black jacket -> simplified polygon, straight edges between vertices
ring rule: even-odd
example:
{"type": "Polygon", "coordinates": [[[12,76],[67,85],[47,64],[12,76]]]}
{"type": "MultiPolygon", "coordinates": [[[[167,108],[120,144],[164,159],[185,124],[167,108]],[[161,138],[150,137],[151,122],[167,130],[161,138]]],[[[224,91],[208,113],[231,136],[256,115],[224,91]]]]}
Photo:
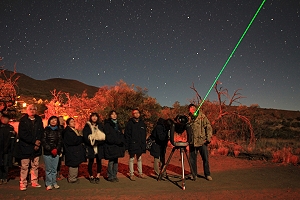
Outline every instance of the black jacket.
{"type": "Polygon", "coordinates": [[[134,118],[131,118],[128,122],[125,129],[125,135],[126,145],[126,149],[128,149],[129,153],[132,157],[133,154],[139,154],[146,153],[146,125],[142,119],[140,118],[138,122],[136,122],[134,118]]]}
{"type": "Polygon", "coordinates": [[[0,123],[0,166],[2,166],[4,164],[9,164],[10,167],[12,163],[11,161],[12,159],[13,148],[15,143],[15,134],[13,126],[12,126],[9,124],[1,124],[1,121],[0,123]],[[4,154],[7,154],[8,156],[8,162],[4,163],[4,154]]]}
{"type": "Polygon", "coordinates": [[[23,159],[28,158],[32,158],[38,156],[40,156],[42,152],[40,147],[36,152],[34,149],[36,140],[41,140],[43,133],[44,130],[42,120],[40,116],[36,115],[33,117],[35,118],[33,121],[29,119],[28,114],[26,114],[20,119],[19,128],[18,126],[19,144],[20,158],[23,159]]]}
{"type": "Polygon", "coordinates": [[[155,140],[155,143],[152,144],[150,151],[150,155],[151,155],[156,158],[159,158],[161,155],[166,153],[166,149],[168,141],[168,131],[169,131],[164,125],[164,119],[160,118],[159,118],[156,125],[153,130],[150,136],[151,138],[151,139],[155,140]]]}
{"type": "Polygon", "coordinates": [[[106,135],[106,139],[104,147],[104,151],[105,159],[109,160],[117,158],[124,157],[125,149],[125,139],[119,124],[117,124],[117,131],[116,129],[116,125],[111,119],[107,119],[104,123],[104,131],[106,135]]]}
{"type": "Polygon", "coordinates": [[[42,139],[42,144],[44,152],[44,155],[51,155],[51,151],[54,149],[57,149],[57,154],[59,155],[61,152],[62,138],[61,129],[52,130],[49,126],[47,126],[44,131],[44,133],[42,139]]]}
{"type": "Polygon", "coordinates": [[[83,137],[81,136],[77,136],[77,134],[68,126],[67,126],[64,131],[64,140],[65,160],[65,165],[69,166],[70,167],[78,167],[81,163],[86,161],[85,154],[85,149],[83,145],[83,137]]]}
{"type": "MultiPolygon", "coordinates": [[[[86,146],[87,150],[87,158],[95,158],[95,155],[93,147],[88,137],[91,133],[92,135],[92,130],[91,130],[89,125],[87,124],[85,124],[83,131],[83,136],[84,142],[86,146]]],[[[101,159],[105,158],[104,157],[104,141],[97,141],[96,140],[95,145],[97,145],[98,154],[98,158],[101,159]]],[[[97,123],[98,127],[99,130],[103,132],[104,132],[103,127],[104,126],[100,123],[97,123]]]]}

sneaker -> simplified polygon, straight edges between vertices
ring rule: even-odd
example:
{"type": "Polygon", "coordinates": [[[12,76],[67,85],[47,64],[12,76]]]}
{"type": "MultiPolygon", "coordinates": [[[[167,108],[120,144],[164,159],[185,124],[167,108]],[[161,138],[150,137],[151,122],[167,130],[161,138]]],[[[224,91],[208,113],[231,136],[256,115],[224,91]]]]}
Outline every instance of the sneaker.
{"type": "Polygon", "coordinates": [[[40,188],[42,186],[40,184],[36,183],[32,183],[32,187],[36,188],[40,188]]]}
{"type": "Polygon", "coordinates": [[[113,180],[115,180],[115,182],[119,182],[119,179],[117,177],[113,180]]]}
{"type": "Polygon", "coordinates": [[[52,185],[50,185],[46,187],[46,190],[52,190],[53,189],[52,185]]]}
{"type": "Polygon", "coordinates": [[[3,179],[3,183],[6,184],[7,184],[8,180],[7,182],[7,179],[3,179]]]}
{"type": "Polygon", "coordinates": [[[142,174],[138,174],[140,175],[138,177],[143,179],[147,179],[146,175],[142,174]]]}
{"type": "Polygon", "coordinates": [[[99,184],[100,180],[100,178],[98,177],[95,178],[95,183],[98,184],[99,184]]]}
{"type": "Polygon", "coordinates": [[[56,189],[59,189],[61,187],[57,184],[55,184],[52,186],[56,189]]]}
{"type": "Polygon", "coordinates": [[[27,189],[27,187],[25,186],[20,186],[20,190],[22,191],[26,191],[27,189]]]}
{"type": "Polygon", "coordinates": [[[206,176],[206,178],[208,181],[212,181],[213,180],[211,176],[206,176]]]}
{"type": "Polygon", "coordinates": [[[130,177],[129,177],[131,181],[135,181],[135,176],[134,175],[130,175],[130,177]]]}

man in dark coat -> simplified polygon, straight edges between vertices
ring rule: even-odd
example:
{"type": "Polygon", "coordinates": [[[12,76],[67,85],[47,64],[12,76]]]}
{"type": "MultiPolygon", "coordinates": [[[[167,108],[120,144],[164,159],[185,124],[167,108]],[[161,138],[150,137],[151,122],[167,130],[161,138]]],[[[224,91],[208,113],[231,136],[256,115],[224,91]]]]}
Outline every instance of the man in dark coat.
{"type": "Polygon", "coordinates": [[[134,158],[136,155],[137,161],[137,165],[139,176],[139,178],[141,178],[145,179],[147,177],[143,174],[142,169],[142,159],[141,155],[146,152],[146,125],[142,119],[140,117],[140,113],[138,109],[134,109],[132,112],[133,117],[129,120],[126,126],[125,130],[126,150],[127,148],[130,156],[129,163],[130,180],[134,181],[135,180],[134,171],[134,158]]]}
{"type": "Polygon", "coordinates": [[[160,172],[159,163],[161,163],[161,169],[165,164],[165,155],[168,142],[168,133],[170,129],[171,123],[172,125],[172,121],[171,119],[165,120],[163,118],[159,118],[156,125],[153,130],[150,136],[152,140],[156,141],[152,144],[150,151],[150,156],[151,154],[154,158],[154,170],[157,176],[160,172]]]}
{"type": "Polygon", "coordinates": [[[42,187],[38,182],[38,177],[39,157],[41,154],[41,139],[44,130],[42,121],[41,117],[37,115],[37,108],[33,105],[29,105],[27,108],[27,113],[20,120],[18,131],[19,139],[21,164],[20,177],[20,190],[25,191],[27,188],[27,179],[29,164],[31,161],[31,181],[32,187],[42,187]]]}
{"type": "Polygon", "coordinates": [[[8,175],[8,169],[12,162],[12,151],[14,144],[15,138],[15,134],[14,127],[9,124],[9,115],[8,115],[4,113],[1,117],[0,128],[0,185],[4,183],[5,184],[7,183],[8,175]]]}

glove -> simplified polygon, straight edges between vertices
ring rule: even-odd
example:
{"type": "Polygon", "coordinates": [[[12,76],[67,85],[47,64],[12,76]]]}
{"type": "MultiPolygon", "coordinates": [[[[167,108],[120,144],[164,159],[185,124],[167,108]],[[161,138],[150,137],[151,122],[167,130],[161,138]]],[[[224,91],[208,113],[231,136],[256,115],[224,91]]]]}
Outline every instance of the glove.
{"type": "Polygon", "coordinates": [[[51,152],[51,153],[55,158],[57,155],[57,149],[53,149],[51,152]]]}

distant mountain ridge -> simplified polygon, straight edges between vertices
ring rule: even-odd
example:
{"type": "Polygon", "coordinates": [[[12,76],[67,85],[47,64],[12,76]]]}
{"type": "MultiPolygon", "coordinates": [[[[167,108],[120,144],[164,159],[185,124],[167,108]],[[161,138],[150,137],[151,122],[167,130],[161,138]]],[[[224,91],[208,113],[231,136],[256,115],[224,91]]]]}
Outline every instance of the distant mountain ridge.
{"type": "MultiPolygon", "coordinates": [[[[30,77],[22,73],[15,73],[14,78],[18,77],[16,91],[17,89],[17,94],[21,96],[33,97],[37,99],[41,98],[41,99],[45,100],[46,99],[50,100],[53,97],[50,92],[51,91],[55,89],[58,91],[66,92],[70,93],[70,95],[80,94],[84,91],[86,91],[88,95],[88,97],[93,97],[96,92],[97,92],[99,88],[92,86],[86,84],[76,80],[60,78],[53,78],[45,80],[37,80],[30,77]]],[[[13,72],[6,69],[5,73],[8,78],[13,72]]],[[[1,75],[0,78],[4,78],[1,75]]]]}

